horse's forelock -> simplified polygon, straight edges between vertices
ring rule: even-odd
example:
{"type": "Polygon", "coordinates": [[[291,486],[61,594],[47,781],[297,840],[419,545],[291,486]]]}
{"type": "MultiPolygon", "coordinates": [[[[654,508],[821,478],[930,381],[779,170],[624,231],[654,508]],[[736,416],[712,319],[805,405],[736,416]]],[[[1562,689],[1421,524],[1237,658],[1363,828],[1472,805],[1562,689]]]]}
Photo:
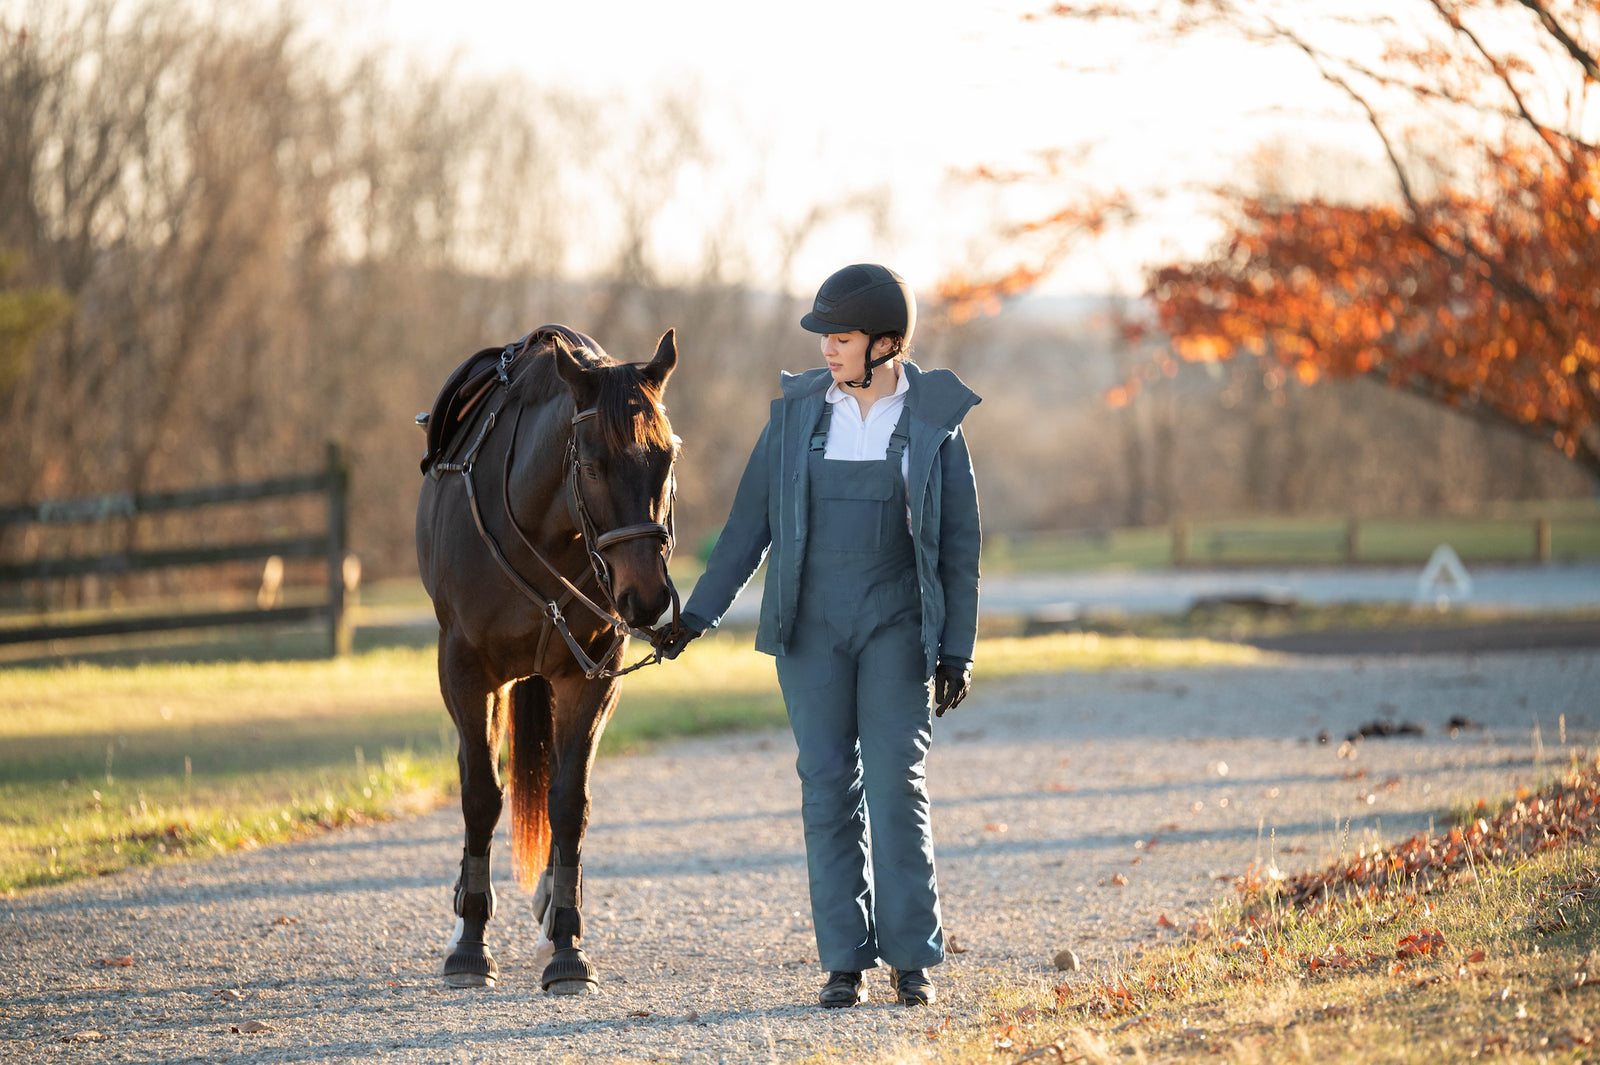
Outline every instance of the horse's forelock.
{"type": "Polygon", "coordinates": [[[630,447],[641,447],[649,451],[674,452],[675,446],[672,430],[661,403],[659,391],[648,383],[638,366],[626,364],[607,367],[598,372],[600,387],[596,404],[599,428],[608,451],[618,452],[630,447]]]}
{"type": "MultiPolygon", "coordinates": [[[[620,364],[585,347],[573,348],[575,355],[587,365],[598,387],[597,399],[594,404],[603,446],[610,452],[621,452],[632,446],[675,453],[676,441],[660,400],[660,392],[642,374],[641,367],[631,364],[620,364]]],[[[546,340],[544,349],[518,380],[517,389],[523,402],[544,403],[567,390],[555,370],[554,340],[546,340]]]]}

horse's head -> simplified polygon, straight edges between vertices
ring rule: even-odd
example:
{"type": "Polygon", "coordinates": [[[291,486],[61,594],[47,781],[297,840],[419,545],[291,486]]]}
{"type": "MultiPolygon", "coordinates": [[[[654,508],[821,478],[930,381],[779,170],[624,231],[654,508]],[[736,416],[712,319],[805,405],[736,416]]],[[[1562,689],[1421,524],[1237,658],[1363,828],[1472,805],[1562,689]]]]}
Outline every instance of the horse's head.
{"type": "Polygon", "coordinates": [[[609,591],[621,618],[637,628],[650,627],[672,603],[666,565],[670,550],[673,468],[678,446],[660,399],[678,358],[673,330],[661,337],[653,359],[647,364],[599,365],[583,362],[561,338],[555,344],[556,368],[574,398],[573,468],[569,471],[581,518],[588,516],[590,547],[602,559],[602,576],[609,578],[609,591]]]}

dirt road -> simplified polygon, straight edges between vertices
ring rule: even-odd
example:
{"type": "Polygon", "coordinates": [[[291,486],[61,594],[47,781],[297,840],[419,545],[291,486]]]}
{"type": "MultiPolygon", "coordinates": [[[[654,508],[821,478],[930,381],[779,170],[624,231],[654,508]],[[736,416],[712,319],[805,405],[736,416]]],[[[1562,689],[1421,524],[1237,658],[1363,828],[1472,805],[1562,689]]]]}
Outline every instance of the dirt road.
{"type": "Polygon", "coordinates": [[[503,980],[491,991],[449,991],[436,976],[451,918],[448,897],[460,851],[460,816],[452,810],[206,862],[125,874],[0,901],[0,1060],[21,1062],[298,1061],[793,1061],[831,1048],[854,1062],[925,1044],[932,1024],[979,1019],[997,986],[1060,982],[1050,959],[1064,946],[1077,950],[1091,972],[1165,935],[1160,916],[1182,927],[1253,861],[1308,868],[1379,835],[1392,840],[1426,828],[1440,810],[1551,776],[1566,744],[1595,744],[1600,727],[1600,652],[1572,650],[1463,657],[1287,658],[1252,667],[1052,676],[984,686],[955,714],[937,723],[930,771],[946,925],[958,951],[935,974],[942,1001],[926,1011],[885,1005],[886,978],[871,973],[872,1004],[852,1011],[823,1011],[811,1006],[819,981],[806,898],[792,742],[784,732],[685,742],[599,764],[585,866],[587,938],[604,990],[584,999],[554,999],[538,991],[532,914],[498,862],[502,912],[490,929],[503,980]],[[1365,740],[1350,759],[1336,753],[1345,733],[1381,717],[1424,725],[1424,736],[1365,740]],[[1452,735],[1443,726],[1455,714],[1484,726],[1452,735]]]}

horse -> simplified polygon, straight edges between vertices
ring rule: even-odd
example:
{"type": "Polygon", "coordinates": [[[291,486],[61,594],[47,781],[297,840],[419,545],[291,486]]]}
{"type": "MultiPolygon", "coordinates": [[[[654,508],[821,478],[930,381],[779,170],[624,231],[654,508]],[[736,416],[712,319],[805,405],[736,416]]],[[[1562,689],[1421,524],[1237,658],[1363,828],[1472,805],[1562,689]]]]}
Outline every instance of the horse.
{"type": "Polygon", "coordinates": [[[590,774],[599,739],[619,699],[621,675],[660,658],[659,652],[623,669],[630,636],[658,641],[678,627],[679,600],[666,568],[673,545],[673,473],[678,447],[660,399],[678,358],[674,331],[665,332],[648,364],[616,363],[591,338],[562,326],[545,326],[504,347],[480,350],[453,374],[430,412],[417,417],[430,436],[415,526],[419,569],[439,623],[438,665],[441,693],[456,727],[465,843],[453,899],[456,922],[441,975],[452,987],[494,987],[500,974],[483,934],[497,907],[490,869],[491,843],[510,786],[512,867],[519,886],[535,885],[534,908],[542,928],[536,958],[553,951],[540,979],[547,993],[580,994],[597,990],[597,972],[582,948],[582,844],[590,812],[590,774]],[[510,743],[504,781],[499,756],[502,740],[510,743]],[[650,629],[671,605],[672,622],[650,629]]]}

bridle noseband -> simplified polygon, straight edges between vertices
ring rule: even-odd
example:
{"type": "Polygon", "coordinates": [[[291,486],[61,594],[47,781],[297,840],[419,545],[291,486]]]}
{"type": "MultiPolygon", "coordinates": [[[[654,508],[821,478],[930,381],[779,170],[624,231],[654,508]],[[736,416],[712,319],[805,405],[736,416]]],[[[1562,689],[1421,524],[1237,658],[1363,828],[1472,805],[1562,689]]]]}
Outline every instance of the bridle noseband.
{"type": "MultiPolygon", "coordinates": [[[[577,439],[580,424],[598,415],[597,407],[575,412],[571,419],[566,451],[566,475],[569,503],[575,514],[593,578],[613,609],[598,604],[567,577],[534,545],[511,510],[510,478],[517,432],[523,408],[518,405],[505,455],[502,483],[505,516],[526,548],[565,589],[554,600],[541,594],[513,566],[483,521],[472,475],[476,455],[498,420],[506,400],[489,413],[476,440],[461,462],[436,464],[435,477],[447,472],[461,472],[476,528],[494,558],[514,587],[530,600],[561,635],[588,679],[620,677],[661,660],[660,644],[664,634],[675,631],[680,624],[681,599],[666,567],[675,544],[673,521],[676,482],[674,470],[670,469],[667,523],[645,522],[597,533],[581,489],[582,471],[577,439]],[[610,568],[600,552],[617,544],[645,537],[661,539],[664,549],[663,570],[674,609],[670,626],[655,629],[634,627],[617,613],[610,568]],[[589,609],[615,634],[610,646],[596,659],[589,656],[571,632],[562,607],[574,599],[589,609]],[[638,636],[652,644],[652,654],[619,671],[603,665],[615,657],[628,636],[638,636]]],[[[533,333],[503,350],[495,380],[508,395],[511,383],[509,371],[512,361],[532,344],[533,333]]],[[[550,626],[542,630],[535,661],[542,664],[550,626]]]]}

